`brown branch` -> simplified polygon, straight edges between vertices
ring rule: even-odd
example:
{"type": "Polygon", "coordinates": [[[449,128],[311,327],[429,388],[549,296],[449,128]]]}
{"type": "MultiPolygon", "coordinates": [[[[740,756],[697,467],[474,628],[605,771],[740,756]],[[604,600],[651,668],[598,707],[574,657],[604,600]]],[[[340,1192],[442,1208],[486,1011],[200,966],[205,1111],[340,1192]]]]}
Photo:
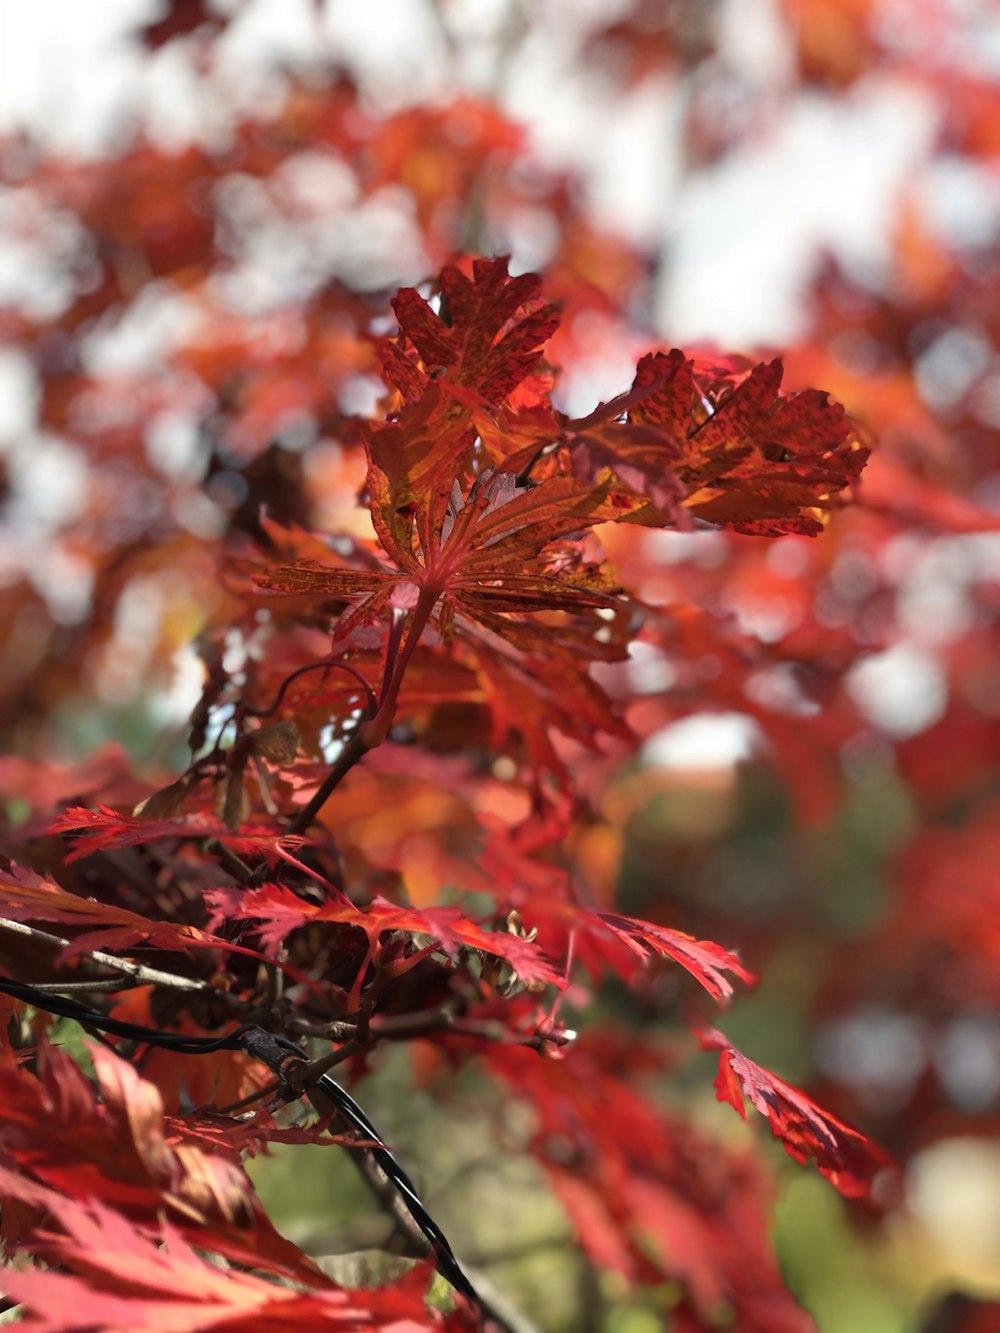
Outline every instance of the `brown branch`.
{"type": "Polygon", "coordinates": [[[206,843],[205,850],[216,856],[229,871],[237,881],[246,886],[253,882],[254,872],[241,857],[224,843],[216,839],[211,839],[206,843]]]}
{"type": "Polygon", "coordinates": [[[95,979],[79,982],[34,982],[30,983],[35,991],[58,994],[69,992],[94,993],[115,992],[131,988],[137,983],[131,978],[125,979],[121,977],[103,979],[95,979]]]}
{"type": "Polygon", "coordinates": [[[328,1056],[312,1061],[301,1062],[289,1070],[286,1080],[291,1087],[308,1092],[311,1084],[337,1065],[366,1049],[369,1042],[353,1039],[328,1056]]]}
{"type": "MultiPolygon", "coordinates": [[[[79,956],[82,962],[91,962],[121,973],[130,978],[132,984],[154,984],[176,989],[201,991],[207,989],[207,982],[183,977],[127,959],[120,958],[102,951],[92,949],[82,952],[79,956]]],[[[0,918],[0,928],[29,938],[53,948],[65,949],[72,947],[73,941],[9,919],[0,918]]],[[[49,989],[63,989],[53,984],[49,989]]],[[[83,985],[78,983],[77,988],[82,990],[83,985]]]]}
{"type": "Polygon", "coordinates": [[[362,731],[360,726],[346,744],[322,783],[306,806],[296,815],[289,826],[289,833],[296,835],[304,834],[312,824],[320,810],[346,775],[370,748],[362,738],[362,731]]]}
{"type": "Polygon", "coordinates": [[[376,748],[387,736],[393,720],[404,675],[439,596],[438,590],[424,586],[420,591],[417,604],[409,620],[405,638],[396,655],[390,650],[385,661],[386,673],[376,711],[371,693],[365,715],[310,801],[293,819],[288,831],[294,834],[305,833],[340,782],[368,750],[376,748]]]}
{"type": "Polygon", "coordinates": [[[257,1091],[237,1101],[222,1107],[213,1108],[221,1115],[229,1115],[247,1108],[276,1092],[282,1085],[277,1081],[273,1081],[257,1091]]]}
{"type": "Polygon", "coordinates": [[[500,1044],[517,1045],[539,1050],[546,1042],[551,1043],[553,1037],[535,1033],[516,1033],[496,1019],[476,1019],[457,1016],[443,1008],[373,1019],[370,1028],[370,1043],[379,1040],[407,1040],[443,1031],[447,1031],[455,1035],[485,1040],[500,1044]]]}

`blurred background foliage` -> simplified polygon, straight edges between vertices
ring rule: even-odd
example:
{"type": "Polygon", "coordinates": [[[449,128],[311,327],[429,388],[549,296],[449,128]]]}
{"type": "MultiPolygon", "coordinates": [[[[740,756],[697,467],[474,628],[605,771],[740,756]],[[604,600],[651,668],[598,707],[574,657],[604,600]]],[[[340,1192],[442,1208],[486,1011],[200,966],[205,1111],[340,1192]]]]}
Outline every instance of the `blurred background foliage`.
{"type": "MultiPolygon", "coordinates": [[[[369,339],[397,285],[420,282],[457,251],[510,252],[514,271],[542,267],[565,315],[550,351],[562,407],[581,413],[626,385],[637,352],[660,342],[783,351],[790,385],[819,384],[847,404],[877,446],[857,508],[836,516],[821,540],[613,532],[605,542],[628,587],[663,615],[631,661],[632,722],[646,746],[600,788],[601,820],[578,834],[578,872],[597,898],[739,948],[763,981],[726,1016],[730,1039],[870,1132],[906,1163],[905,1191],[879,1220],[804,1174],[711,1099],[709,1057],[643,1079],[717,1140],[768,1152],[779,1188],[775,1237],[783,1274],[824,1333],[979,1333],[999,1328],[1000,1174],[996,1145],[1000,1091],[1000,675],[998,658],[1000,458],[1000,22],[986,0],[718,0],[398,0],[374,7],[345,3],[18,4],[3,0],[8,59],[0,150],[0,434],[3,499],[0,719],[7,751],[0,775],[9,820],[50,799],[133,791],[121,745],[153,776],[181,765],[180,729],[203,683],[210,629],[233,615],[233,595],[209,548],[224,539],[238,556],[262,539],[261,505],[280,523],[351,533],[362,473],[340,441],[350,414],[372,410],[380,391],[369,339]],[[57,770],[84,757],[90,770],[65,791],[57,770]]],[[[377,1060],[364,1083],[365,1104],[473,1265],[549,1328],[639,1333],[667,1326],[679,1293],[668,1283],[635,1303],[622,1281],[583,1265],[565,1217],[526,1149],[517,1110],[470,1066],[455,1081],[417,1048],[377,1060]]],[[[252,1168],[262,1196],[288,1234],[319,1255],[376,1247],[381,1232],[342,1152],[277,1148],[252,1168]]],[[[610,988],[582,1012],[669,1049],[663,1022],[687,1002],[675,974],[661,971],[639,992],[610,988]]]]}

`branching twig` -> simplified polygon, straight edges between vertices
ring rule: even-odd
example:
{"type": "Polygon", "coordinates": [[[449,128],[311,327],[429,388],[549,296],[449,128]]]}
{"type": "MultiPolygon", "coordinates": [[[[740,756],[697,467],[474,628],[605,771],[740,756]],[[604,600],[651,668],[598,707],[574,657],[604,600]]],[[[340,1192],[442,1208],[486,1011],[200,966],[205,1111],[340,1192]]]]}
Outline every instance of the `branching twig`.
{"type": "Polygon", "coordinates": [[[404,675],[437,598],[437,593],[424,587],[421,592],[408,626],[406,637],[396,653],[391,650],[386,659],[386,673],[376,711],[369,705],[362,720],[311,800],[293,819],[289,831],[295,835],[306,832],[339,783],[369,749],[373,749],[385,739],[391,725],[404,675]]]}
{"type": "Polygon", "coordinates": [[[370,712],[374,712],[377,703],[374,692],[362,675],[349,664],[333,659],[311,663],[292,672],[282,683],[274,702],[267,708],[257,708],[247,705],[241,705],[240,712],[244,715],[263,719],[272,716],[281,706],[287,690],[293,682],[304,674],[317,670],[327,671],[336,669],[348,672],[362,686],[370,712]]]}
{"type": "MultiPolygon", "coordinates": [[[[182,990],[205,990],[207,985],[204,981],[183,977],[127,959],[120,958],[99,950],[91,949],[79,954],[81,961],[94,963],[119,972],[132,979],[132,984],[152,984],[182,990]]],[[[73,941],[60,937],[16,921],[0,918],[0,928],[28,937],[49,947],[63,949],[72,947],[73,941]]],[[[38,989],[65,989],[54,984],[50,987],[38,987],[38,989]]],[[[83,985],[77,982],[76,987],[81,990],[83,985]]]]}
{"type": "Polygon", "coordinates": [[[361,1040],[351,1040],[330,1055],[315,1061],[306,1061],[292,1068],[288,1074],[287,1081],[290,1085],[299,1089],[306,1089],[325,1073],[364,1050],[369,1043],[361,1040]]]}

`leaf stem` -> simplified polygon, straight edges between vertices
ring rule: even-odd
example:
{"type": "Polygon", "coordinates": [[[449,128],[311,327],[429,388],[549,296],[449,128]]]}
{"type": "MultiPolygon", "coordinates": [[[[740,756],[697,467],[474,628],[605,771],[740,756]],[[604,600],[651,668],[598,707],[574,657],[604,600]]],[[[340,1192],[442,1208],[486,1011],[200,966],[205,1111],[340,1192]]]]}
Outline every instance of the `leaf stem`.
{"type": "Polygon", "coordinates": [[[425,584],[421,586],[417,602],[410,621],[405,639],[396,657],[388,683],[384,690],[379,708],[375,716],[359,728],[359,734],[365,738],[366,749],[373,749],[385,739],[392,724],[404,675],[440,594],[437,586],[425,584]]]}
{"type": "Polygon", "coordinates": [[[374,714],[363,721],[347,743],[313,797],[291,822],[289,832],[293,834],[305,833],[340,782],[361,758],[385,739],[392,724],[404,675],[439,595],[437,588],[425,586],[421,590],[402,644],[397,653],[389,652],[386,660],[387,680],[382,689],[380,703],[374,714]]]}
{"type": "Polygon", "coordinates": [[[358,683],[362,689],[369,707],[374,710],[376,703],[375,695],[371,687],[361,674],[349,664],[335,659],[325,659],[299,668],[288,675],[282,683],[272,704],[267,708],[255,708],[249,705],[241,705],[242,716],[254,717],[263,719],[276,713],[283,701],[287,690],[294,681],[307,673],[318,670],[328,671],[339,670],[349,673],[358,683]]]}

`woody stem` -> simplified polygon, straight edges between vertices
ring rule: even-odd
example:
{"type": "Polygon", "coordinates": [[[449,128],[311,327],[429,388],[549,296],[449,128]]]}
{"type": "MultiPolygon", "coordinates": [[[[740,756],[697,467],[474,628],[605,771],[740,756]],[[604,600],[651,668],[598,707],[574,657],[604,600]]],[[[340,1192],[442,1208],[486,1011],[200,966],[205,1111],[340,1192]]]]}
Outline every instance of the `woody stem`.
{"type": "Polygon", "coordinates": [[[406,637],[398,652],[387,659],[388,680],[383,688],[379,707],[374,716],[364,721],[346,744],[322,783],[306,806],[298,813],[288,829],[292,834],[302,834],[308,829],[341,780],[365,754],[384,740],[391,726],[404,674],[439,595],[437,591],[423,587],[410,621],[406,637]]]}
{"type": "Polygon", "coordinates": [[[436,588],[424,585],[421,590],[408,627],[407,635],[398,652],[377,713],[374,718],[362,724],[358,732],[364,739],[366,750],[373,748],[384,740],[392,724],[404,675],[422,634],[440,594],[436,588]]]}

